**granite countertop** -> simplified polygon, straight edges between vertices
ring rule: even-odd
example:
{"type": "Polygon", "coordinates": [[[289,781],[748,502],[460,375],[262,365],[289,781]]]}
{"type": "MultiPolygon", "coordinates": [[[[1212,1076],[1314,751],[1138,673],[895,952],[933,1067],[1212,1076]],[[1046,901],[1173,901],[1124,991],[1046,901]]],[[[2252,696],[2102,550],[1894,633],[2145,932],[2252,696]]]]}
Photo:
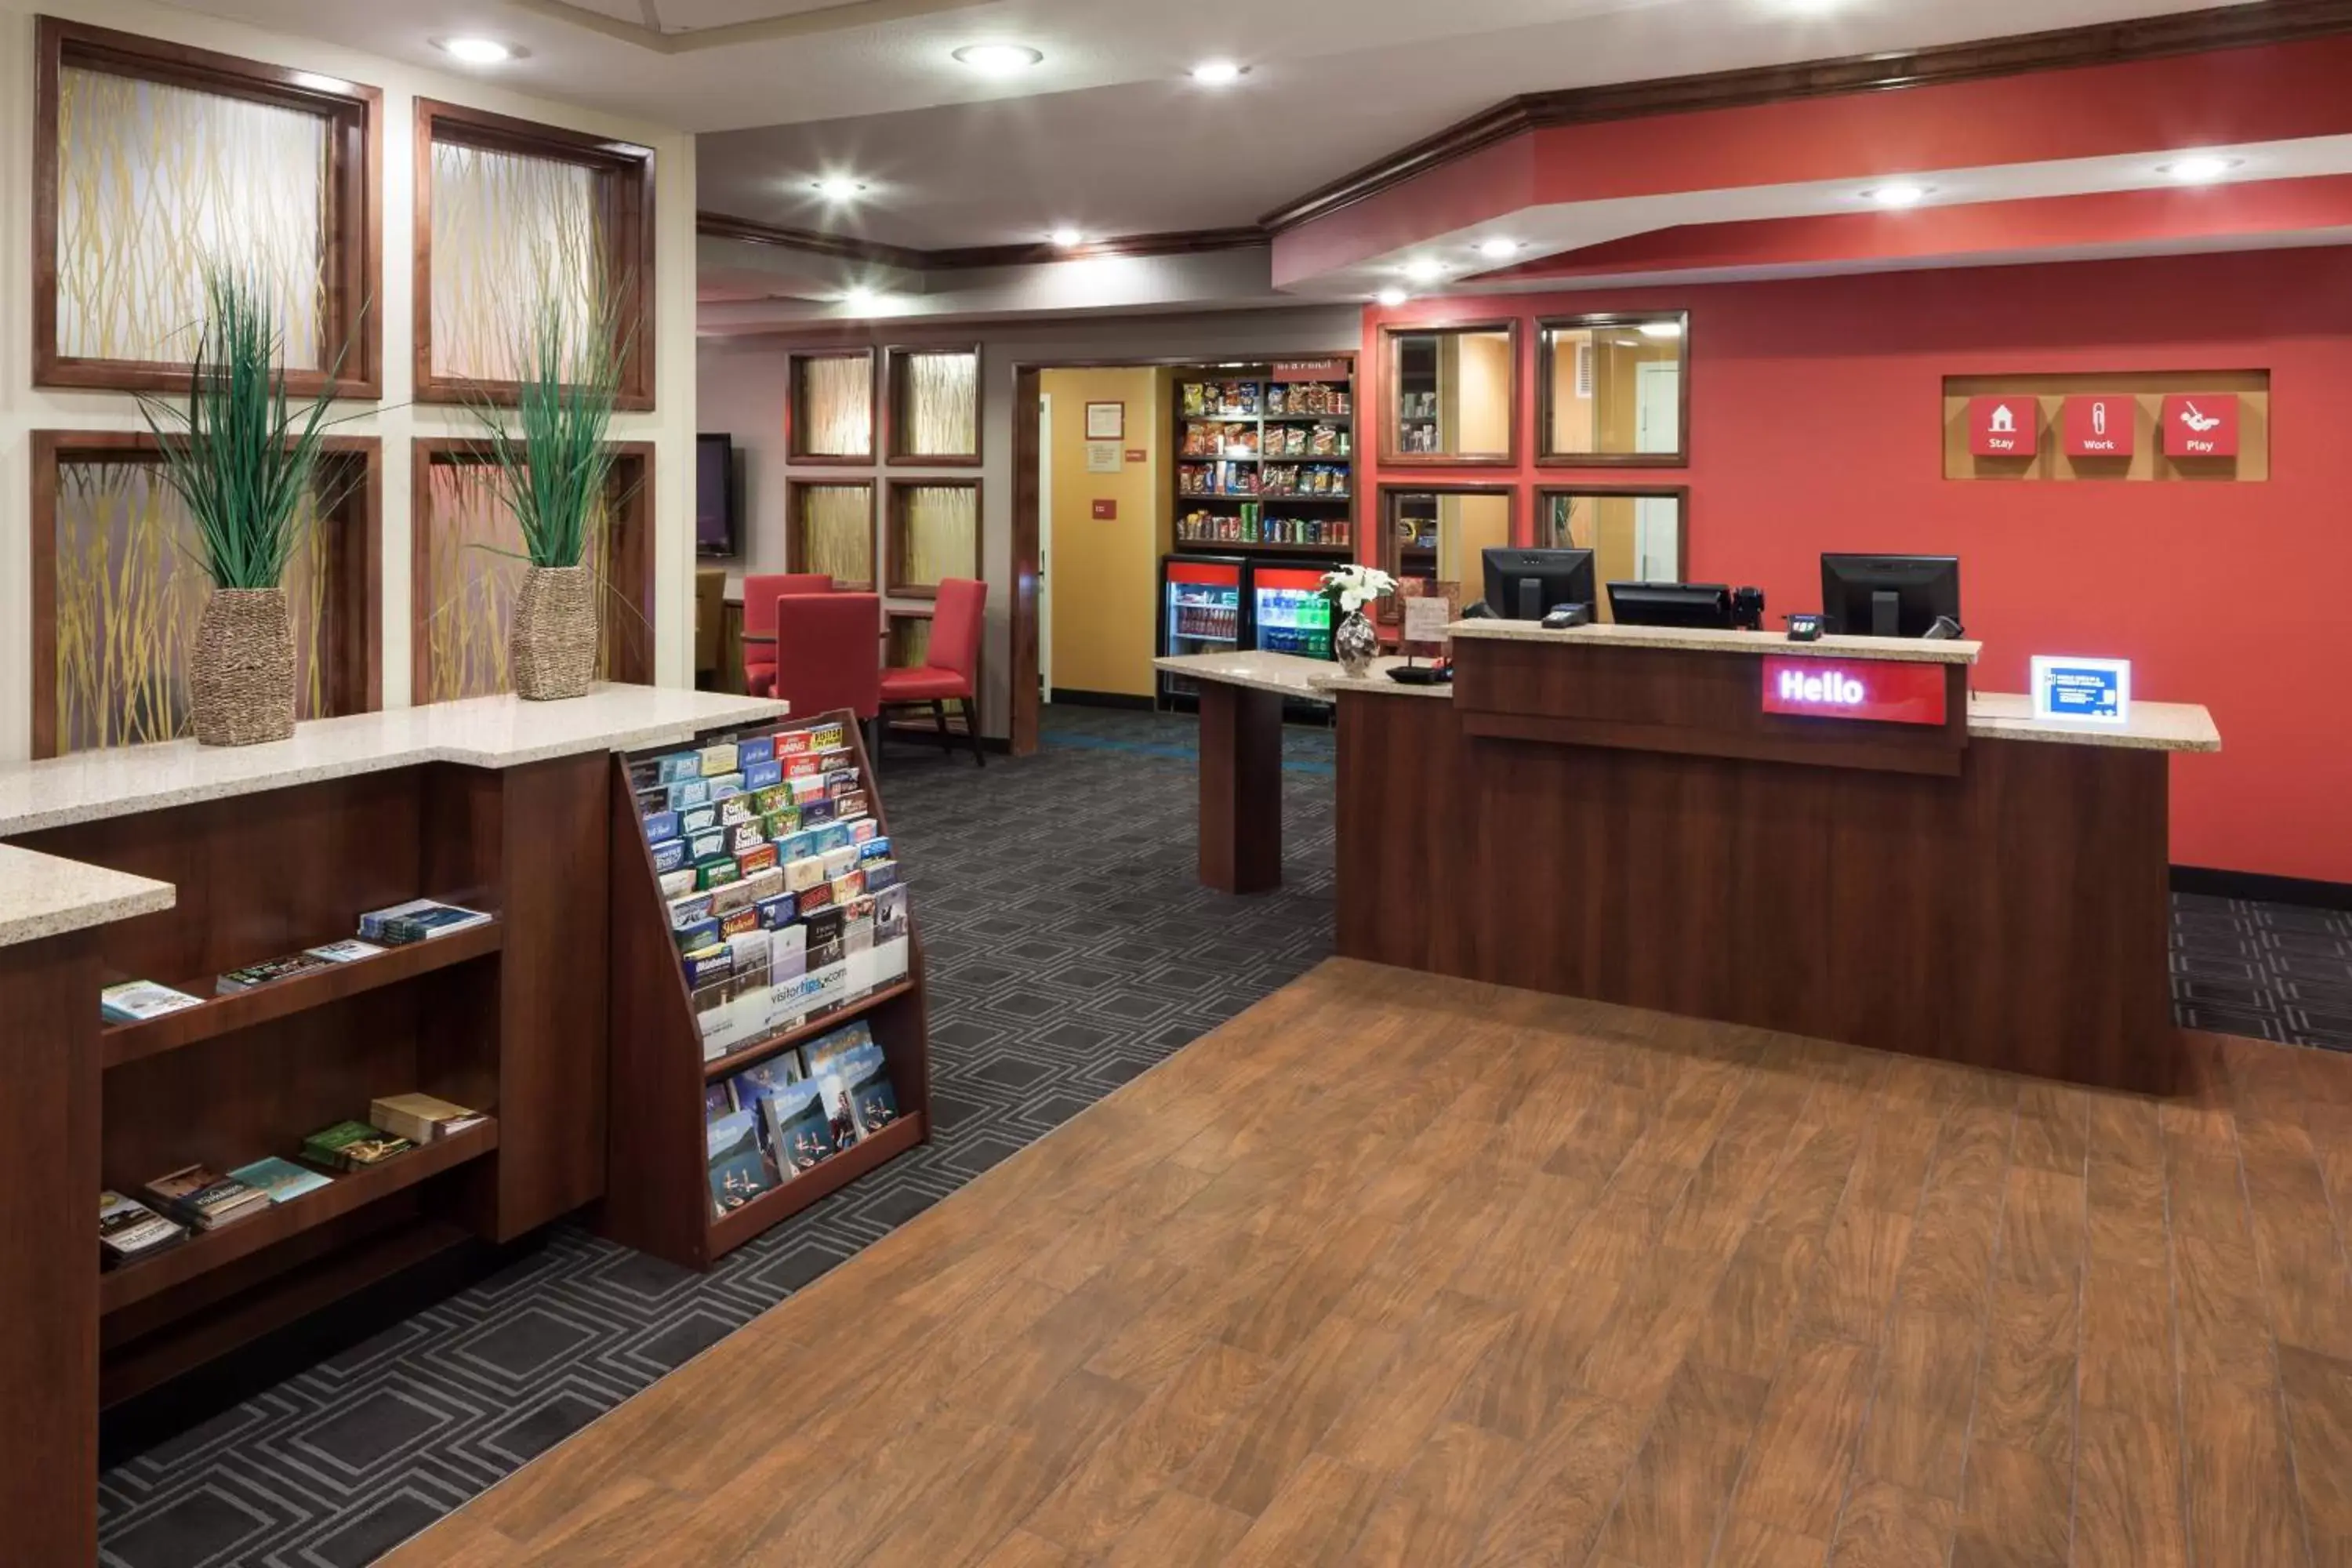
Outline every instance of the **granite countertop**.
{"type": "Polygon", "coordinates": [[[575,700],[532,703],[504,695],[304,722],[288,741],[238,748],[207,748],[188,741],[81,752],[47,761],[0,766],[0,837],[435,762],[497,769],[592,752],[625,751],[684,741],[703,729],[782,718],[789,709],[779,701],[666,688],[604,685],[575,700]]]}
{"type": "Polygon", "coordinates": [[[1359,691],[1380,695],[1449,699],[1454,695],[1451,683],[1402,683],[1391,679],[1384,672],[1407,661],[1400,658],[1385,657],[1375,659],[1367,674],[1361,678],[1350,677],[1334,665],[1325,664],[1314,682],[1318,692],[1359,691]]]}
{"type": "Polygon", "coordinates": [[[2073,720],[2044,720],[2033,718],[2032,700],[2023,694],[1976,693],[1970,697],[1968,729],[1971,737],[2022,740],[2170,752],[2213,752],[2222,749],[2219,731],[2208,710],[2199,705],[2133,700],[2127,723],[2118,726],[2073,720]]]}
{"type": "Polygon", "coordinates": [[[1457,639],[1564,642],[1617,647],[1811,658],[1867,658],[1884,661],[1974,664],[1982,645],[1967,639],[1887,638],[1825,636],[1813,642],[1794,642],[1780,632],[1637,626],[1601,623],[1559,630],[1546,630],[1537,622],[1492,618],[1454,622],[1446,629],[1457,639]]]}
{"type": "Polygon", "coordinates": [[[175,889],[170,884],[0,844],[0,947],[21,943],[171,908],[176,900],[175,889]]]}
{"type": "Polygon", "coordinates": [[[1328,702],[1312,683],[1317,676],[1335,670],[1337,667],[1328,661],[1297,655],[1255,651],[1158,657],[1152,661],[1156,668],[1198,679],[1274,692],[1304,700],[1328,702]]]}

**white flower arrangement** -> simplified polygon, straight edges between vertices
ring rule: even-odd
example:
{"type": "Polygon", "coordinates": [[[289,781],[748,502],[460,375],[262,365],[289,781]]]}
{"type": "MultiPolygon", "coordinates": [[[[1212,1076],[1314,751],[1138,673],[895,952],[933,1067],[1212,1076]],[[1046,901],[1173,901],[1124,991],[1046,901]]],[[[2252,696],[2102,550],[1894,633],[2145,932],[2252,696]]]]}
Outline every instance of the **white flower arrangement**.
{"type": "Polygon", "coordinates": [[[1335,599],[1343,613],[1357,613],[1368,605],[1394,593],[1397,585],[1394,578],[1381,569],[1357,564],[1325,573],[1321,580],[1322,590],[1326,596],[1335,599]]]}

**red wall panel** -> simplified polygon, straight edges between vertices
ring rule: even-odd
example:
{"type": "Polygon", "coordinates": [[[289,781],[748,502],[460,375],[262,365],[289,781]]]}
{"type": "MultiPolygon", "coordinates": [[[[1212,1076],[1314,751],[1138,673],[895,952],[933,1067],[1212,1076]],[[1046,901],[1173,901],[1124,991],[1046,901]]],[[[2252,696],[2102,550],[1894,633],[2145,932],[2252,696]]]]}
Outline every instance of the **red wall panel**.
{"type": "MultiPolygon", "coordinates": [[[[1987,644],[1974,680],[1979,690],[2022,691],[2033,653],[2120,656],[2134,660],[2137,699],[2203,702],[2215,714],[2224,752],[2174,760],[2171,855],[2175,863],[2352,883],[2352,250],[2342,247],[2106,262],[1889,273],[1802,280],[1423,301],[1365,314],[1366,412],[1381,413],[1378,325],[1523,315],[1523,378],[1533,375],[1533,317],[1606,310],[1675,308],[1690,310],[1691,464],[1687,469],[1536,468],[1535,397],[1523,379],[1517,478],[1525,484],[1681,482],[1691,486],[1690,572],[1694,579],[1762,585],[1773,614],[1819,605],[1818,557],[1823,550],[1957,553],[1962,560],[1963,609],[1970,635],[1987,644]],[[2271,479],[2262,483],[1950,481],[1942,477],[1941,385],[1945,375],[2263,369],[2271,374],[2271,479]]],[[[1368,429],[1362,463],[1376,482],[1495,482],[1496,470],[1422,470],[1380,464],[1368,429]]],[[[1530,495],[1517,508],[1525,538],[1535,517],[1530,495]]]]}

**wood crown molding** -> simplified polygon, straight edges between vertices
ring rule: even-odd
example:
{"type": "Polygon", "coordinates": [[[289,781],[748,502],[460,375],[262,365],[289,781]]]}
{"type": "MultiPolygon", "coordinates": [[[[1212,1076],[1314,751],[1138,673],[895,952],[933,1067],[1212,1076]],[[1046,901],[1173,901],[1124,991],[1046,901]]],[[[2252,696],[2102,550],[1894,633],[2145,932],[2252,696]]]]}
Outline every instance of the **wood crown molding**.
{"type": "Polygon", "coordinates": [[[2352,32],[2352,0],[2268,0],[2259,5],[2231,5],[2210,9],[1928,47],[1518,95],[1265,214],[1258,226],[1269,236],[1303,225],[1527,131],[1623,119],[1755,106],[1786,100],[1939,85],[2046,70],[2121,64],[2210,50],[2296,42],[2352,32]]]}
{"type": "Polygon", "coordinates": [[[1196,254],[1265,245],[1270,237],[1256,226],[1114,237],[1067,248],[1040,242],[929,250],[763,223],[709,211],[698,212],[698,235],[794,249],[813,254],[917,271],[947,270],[1032,265],[1116,256],[1133,257],[1196,254]]]}

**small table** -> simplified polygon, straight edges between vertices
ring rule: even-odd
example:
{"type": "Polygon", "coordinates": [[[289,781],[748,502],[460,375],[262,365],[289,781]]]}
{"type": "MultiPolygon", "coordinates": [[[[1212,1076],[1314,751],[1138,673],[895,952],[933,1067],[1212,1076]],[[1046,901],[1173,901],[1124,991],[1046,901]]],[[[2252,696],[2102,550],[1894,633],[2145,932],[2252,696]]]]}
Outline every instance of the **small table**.
{"type": "MultiPolygon", "coordinates": [[[[1344,671],[1334,662],[1296,655],[1262,652],[1229,652],[1156,658],[1155,668],[1190,678],[1199,684],[1200,762],[1199,878],[1202,884],[1223,893],[1244,894],[1272,890],[1281,883],[1281,722],[1285,700],[1329,705],[1332,689],[1350,683],[1344,671]]],[[[1390,658],[1375,660],[1371,679],[1403,660],[1390,658]]]]}

